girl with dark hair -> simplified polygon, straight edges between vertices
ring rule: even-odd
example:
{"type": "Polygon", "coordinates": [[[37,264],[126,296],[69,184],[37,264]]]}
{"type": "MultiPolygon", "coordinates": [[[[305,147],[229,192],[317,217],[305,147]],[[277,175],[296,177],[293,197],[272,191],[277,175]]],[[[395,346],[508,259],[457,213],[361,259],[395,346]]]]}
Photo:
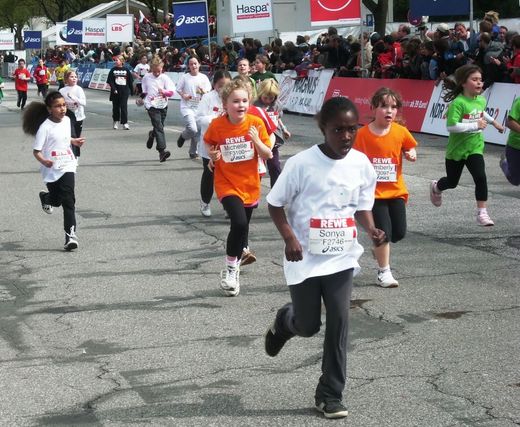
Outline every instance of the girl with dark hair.
{"type": "Polygon", "coordinates": [[[71,148],[71,144],[80,147],[85,143],[85,138],[71,138],[71,125],[70,120],[66,115],[67,108],[65,100],[62,94],[58,92],[50,92],[45,99],[45,104],[38,102],[32,102],[24,113],[22,125],[24,132],[35,137],[33,145],[33,155],[41,164],[40,170],[44,182],[48,188],[48,192],[42,191],[39,194],[42,210],[48,214],[52,214],[54,207],[63,206],[65,238],[64,250],[70,251],[78,247],[78,239],[76,235],[75,200],[75,174],[77,166],[76,158],[71,148]]]}
{"type": "Polygon", "coordinates": [[[486,100],[481,94],[483,90],[482,72],[478,66],[470,64],[458,68],[455,73],[455,80],[448,78],[444,80],[444,89],[446,93],[443,98],[445,102],[451,102],[448,108],[447,117],[447,129],[449,133],[445,164],[446,168],[446,176],[430,182],[430,200],[434,206],[439,207],[442,203],[442,192],[448,189],[457,188],[464,166],[468,169],[472,176],[475,184],[475,195],[477,207],[477,224],[481,226],[493,226],[494,224],[487,211],[488,188],[483,154],[484,150],[484,138],[482,132],[490,123],[502,134],[505,129],[485,111],[486,100]]]}

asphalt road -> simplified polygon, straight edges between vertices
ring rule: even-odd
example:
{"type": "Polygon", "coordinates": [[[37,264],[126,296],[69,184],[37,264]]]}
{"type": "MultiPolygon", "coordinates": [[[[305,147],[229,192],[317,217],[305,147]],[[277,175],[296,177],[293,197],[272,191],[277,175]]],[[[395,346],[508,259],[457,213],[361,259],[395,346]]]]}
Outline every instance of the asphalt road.
{"type": "MultiPolygon", "coordinates": [[[[392,266],[401,286],[393,290],[376,287],[375,263],[368,249],[361,259],[362,272],[356,277],[352,303],[346,401],[351,415],[341,421],[326,421],[312,408],[314,391],[319,376],[323,329],[315,338],[293,338],[274,360],[263,353],[263,334],[278,308],[290,299],[282,275],[282,242],[268,215],[265,200],[254,214],[251,226],[251,245],[259,260],[241,271],[241,294],[235,298],[223,297],[218,287],[228,226],[218,201],[212,201],[213,217],[204,219],[199,212],[199,182],[202,169],[201,162],[188,159],[187,147],[178,150],[175,143],[181,123],[177,102],[171,102],[167,126],[167,138],[173,157],[159,164],[157,152],[144,148],[150,124],[144,110],[130,103],[130,131],[112,130],[108,94],[87,90],[88,107],[84,130],[86,141],[78,169],[76,189],[79,251],[64,253],[61,209],[50,215],[42,213],[37,194],[43,187],[31,147],[33,139],[22,134],[12,83],[8,82],[5,101],[0,105],[0,181],[3,192],[0,205],[0,426],[156,426],[315,426],[327,424],[357,426],[520,426],[520,268],[519,189],[508,184],[497,166],[502,147],[488,146],[486,157],[490,194],[489,211],[497,225],[485,229],[475,225],[474,186],[466,171],[458,189],[446,193],[442,207],[434,209],[428,198],[428,183],[443,174],[445,138],[419,134],[418,162],[405,165],[405,178],[410,191],[407,238],[392,247],[392,266]]],[[[285,158],[322,139],[312,117],[286,114],[285,119],[294,139],[281,149],[285,158]]],[[[263,180],[263,196],[268,192],[268,179],[263,180]]],[[[31,87],[30,100],[37,96],[31,87]]]]}

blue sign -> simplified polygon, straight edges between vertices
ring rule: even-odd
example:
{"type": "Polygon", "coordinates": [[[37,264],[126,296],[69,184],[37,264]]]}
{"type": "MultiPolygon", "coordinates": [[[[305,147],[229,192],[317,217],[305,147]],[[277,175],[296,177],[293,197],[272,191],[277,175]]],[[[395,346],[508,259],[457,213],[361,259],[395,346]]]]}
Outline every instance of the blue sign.
{"type": "Polygon", "coordinates": [[[410,0],[410,10],[411,16],[431,16],[466,15],[470,14],[470,0],[459,0],[455,1],[451,0],[410,0]]]}
{"type": "Polygon", "coordinates": [[[177,3],[173,3],[172,8],[175,21],[175,38],[186,38],[203,36],[208,37],[208,23],[206,1],[199,1],[201,2],[177,3]]]}
{"type": "Polygon", "coordinates": [[[24,48],[27,49],[41,49],[42,41],[42,32],[40,31],[24,31],[24,48]]]}
{"type": "Polygon", "coordinates": [[[94,72],[96,68],[96,64],[81,64],[76,70],[76,72],[78,80],[78,85],[79,85],[84,88],[88,88],[90,82],[92,78],[94,72]]]}
{"type": "Polygon", "coordinates": [[[67,35],[66,39],[69,44],[81,44],[82,42],[83,25],[82,21],[78,21],[68,20],[67,23],[67,35]]]}

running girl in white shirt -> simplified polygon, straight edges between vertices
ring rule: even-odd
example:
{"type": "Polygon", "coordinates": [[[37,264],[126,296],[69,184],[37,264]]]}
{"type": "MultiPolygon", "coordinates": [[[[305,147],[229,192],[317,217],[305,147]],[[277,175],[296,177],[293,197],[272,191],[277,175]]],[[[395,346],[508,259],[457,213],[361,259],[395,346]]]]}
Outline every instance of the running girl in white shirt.
{"type": "Polygon", "coordinates": [[[376,246],[385,241],[385,233],[375,227],[372,215],[376,177],[372,164],[364,154],[352,149],[358,126],[358,113],[355,106],[348,98],[334,97],[325,102],[317,116],[318,124],[324,136],[324,142],[299,153],[287,161],[282,172],[267,198],[270,215],[285,243],[284,271],[292,302],[284,306],[278,311],[274,322],[265,335],[265,352],[272,357],[276,356],[288,340],[294,336],[310,337],[319,332],[321,324],[321,302],[323,298],[326,314],[326,328],[322,362],[322,372],[315,394],[315,407],[327,418],[339,418],[347,416],[348,412],[342,402],[346,379],[347,341],[349,322],[349,309],[354,271],[359,269],[358,259],[364,251],[357,239],[356,221],[365,229],[376,246]]]}
{"type": "Polygon", "coordinates": [[[33,155],[41,164],[40,170],[44,182],[48,188],[48,192],[43,191],[39,193],[40,200],[43,211],[48,214],[52,213],[54,207],[63,206],[65,238],[64,250],[70,251],[78,247],[78,240],[76,235],[75,200],[75,176],[77,161],[71,149],[71,144],[79,147],[84,144],[85,138],[71,138],[71,127],[70,120],[66,115],[67,108],[65,100],[62,94],[58,92],[50,92],[45,99],[45,104],[38,102],[32,102],[28,107],[23,117],[23,129],[25,133],[35,136],[35,140],[33,144],[33,155]]]}
{"type": "MultiPolygon", "coordinates": [[[[81,136],[84,118],[86,118],[84,108],[86,105],[86,96],[81,86],[77,85],[78,78],[76,72],[72,70],[65,71],[64,78],[65,86],[58,91],[64,96],[67,108],[67,115],[71,121],[72,131],[72,137],[77,138],[81,136]]],[[[78,158],[80,155],[80,147],[72,145],[73,154],[78,158]]]]}

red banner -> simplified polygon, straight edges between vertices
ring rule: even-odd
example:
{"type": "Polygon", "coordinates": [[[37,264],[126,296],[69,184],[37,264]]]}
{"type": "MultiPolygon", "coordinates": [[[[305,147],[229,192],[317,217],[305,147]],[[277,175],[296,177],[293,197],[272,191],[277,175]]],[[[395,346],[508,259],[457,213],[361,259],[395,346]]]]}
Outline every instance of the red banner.
{"type": "Polygon", "coordinates": [[[311,26],[322,26],[344,24],[359,24],[361,17],[361,13],[360,0],[310,0],[311,26]]]}
{"type": "Polygon", "coordinates": [[[370,106],[370,99],[375,92],[382,87],[388,87],[402,95],[403,107],[401,111],[403,122],[409,130],[420,132],[425,116],[431,96],[434,85],[434,81],[427,81],[403,79],[374,79],[344,78],[338,77],[332,79],[329,85],[325,98],[326,100],[332,97],[343,96],[348,98],[353,101],[358,109],[360,117],[360,123],[365,124],[371,121],[373,116],[370,106]]]}

